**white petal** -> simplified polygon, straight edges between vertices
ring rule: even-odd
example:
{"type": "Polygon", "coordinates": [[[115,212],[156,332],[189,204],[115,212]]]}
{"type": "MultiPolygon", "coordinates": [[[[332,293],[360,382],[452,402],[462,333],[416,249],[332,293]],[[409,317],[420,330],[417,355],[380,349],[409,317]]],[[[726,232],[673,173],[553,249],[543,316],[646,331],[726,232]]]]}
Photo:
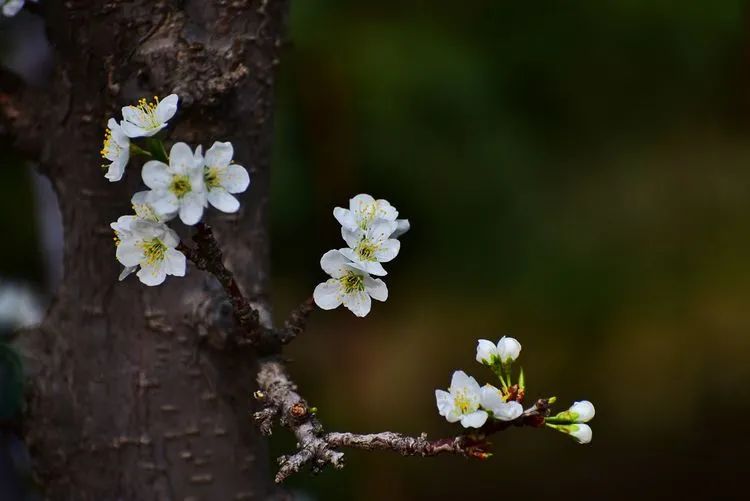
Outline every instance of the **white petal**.
{"type": "Polygon", "coordinates": [[[581,444],[586,444],[591,442],[593,433],[591,427],[585,424],[573,424],[575,425],[570,425],[571,427],[570,435],[574,438],[581,444]]]}
{"type": "Polygon", "coordinates": [[[488,413],[485,411],[479,410],[472,413],[465,415],[461,419],[461,423],[464,428],[479,428],[484,425],[488,418],[488,413]]]}
{"type": "Polygon", "coordinates": [[[167,249],[165,256],[165,270],[167,274],[175,276],[184,276],[186,271],[186,258],[184,254],[174,249],[167,249]]]}
{"type": "Polygon", "coordinates": [[[233,157],[233,145],[229,142],[220,142],[216,141],[206,152],[205,159],[205,163],[207,167],[221,167],[219,168],[227,167],[230,163],[233,157]]]}
{"type": "Polygon", "coordinates": [[[503,362],[514,361],[519,357],[522,348],[520,343],[514,338],[506,336],[503,336],[497,344],[498,354],[503,362]]]}
{"type": "Polygon", "coordinates": [[[150,189],[166,189],[170,184],[172,177],[168,171],[168,166],[162,162],[154,160],[150,160],[144,164],[141,175],[144,182],[150,189]]]}
{"type": "Polygon", "coordinates": [[[117,260],[124,266],[137,266],[144,257],[143,251],[135,242],[131,241],[126,242],[124,241],[117,246],[116,255],[117,260]]]}
{"type": "Polygon", "coordinates": [[[153,135],[143,127],[139,126],[128,121],[122,121],[121,126],[124,134],[131,138],[136,138],[148,136],[153,135]]]}
{"type": "Polygon", "coordinates": [[[377,217],[384,219],[388,221],[393,221],[398,217],[398,212],[387,200],[383,199],[379,199],[376,203],[377,203],[377,217]]]}
{"type": "Polygon", "coordinates": [[[390,237],[393,238],[397,238],[409,231],[410,227],[410,223],[408,219],[401,219],[396,221],[397,225],[396,229],[390,237]]]}
{"type": "Polygon", "coordinates": [[[247,189],[250,183],[250,178],[246,169],[240,165],[236,164],[232,164],[227,167],[221,178],[221,185],[230,193],[242,193],[247,189]]]}
{"type": "Polygon", "coordinates": [[[375,253],[375,258],[380,262],[388,262],[394,259],[398,255],[400,248],[400,241],[395,239],[388,239],[383,242],[375,253]]]}
{"type": "Polygon", "coordinates": [[[331,279],[326,282],[320,284],[315,288],[313,296],[315,303],[321,308],[325,310],[335,309],[342,304],[341,288],[339,283],[336,279],[331,279]]]}
{"type": "Polygon", "coordinates": [[[367,292],[373,299],[380,301],[386,301],[388,297],[388,290],[386,284],[381,280],[366,276],[364,280],[364,284],[367,292]]]}
{"type": "Polygon", "coordinates": [[[155,115],[157,119],[160,123],[164,123],[173,117],[177,109],[178,97],[176,94],[172,94],[159,101],[156,107],[155,111],[155,115]]]}
{"type": "Polygon", "coordinates": [[[341,233],[342,237],[350,248],[356,248],[360,242],[364,234],[360,229],[350,230],[342,226],[341,233]]]}
{"type": "Polygon", "coordinates": [[[237,199],[222,188],[216,188],[209,191],[207,195],[207,199],[209,203],[219,210],[226,213],[234,213],[239,209],[240,205],[237,199]]]}
{"type": "Polygon", "coordinates": [[[374,242],[382,242],[389,238],[392,233],[396,230],[397,225],[394,221],[376,220],[370,227],[367,232],[367,238],[374,242]]]}
{"type": "Polygon", "coordinates": [[[129,267],[124,267],[118,278],[119,281],[121,281],[131,274],[136,271],[137,267],[138,266],[131,266],[129,267]]]}
{"type": "MultiPolygon", "coordinates": [[[[134,126],[142,129],[146,124],[142,119],[142,115],[140,110],[134,106],[124,106],[121,110],[124,121],[121,124],[124,130],[126,126],[134,126]]],[[[132,136],[125,131],[130,137],[138,137],[136,136],[132,136]]]]}
{"type": "Polygon", "coordinates": [[[174,249],[180,243],[179,237],[175,231],[169,228],[164,224],[159,224],[163,229],[163,234],[160,236],[164,244],[171,249],[174,249]]]}
{"type": "Polygon", "coordinates": [[[105,174],[105,178],[112,182],[116,182],[122,179],[127,162],[127,158],[123,161],[122,159],[113,161],[105,174]]]}
{"type": "Polygon", "coordinates": [[[351,210],[338,207],[333,209],[333,214],[336,219],[342,226],[344,228],[351,231],[355,230],[357,227],[357,223],[354,214],[351,210]]]}
{"type": "Polygon", "coordinates": [[[327,252],[321,257],[320,264],[323,271],[335,278],[341,278],[349,270],[345,267],[349,262],[349,260],[337,250],[332,250],[327,252]]]}
{"type": "Polygon", "coordinates": [[[498,388],[488,384],[482,387],[480,392],[481,398],[481,406],[488,410],[492,411],[496,408],[503,404],[504,402],[498,388]]]}
{"type": "Polygon", "coordinates": [[[590,421],[595,415],[595,409],[592,403],[588,401],[584,400],[585,401],[577,401],[570,407],[569,412],[577,415],[577,421],[580,423],[584,423],[590,421]]]}
{"type": "Polygon", "coordinates": [[[142,283],[149,286],[154,286],[159,285],[165,281],[166,275],[166,269],[165,264],[162,260],[151,265],[142,266],[137,275],[142,283]]]}
{"type": "Polygon", "coordinates": [[[173,193],[161,190],[151,192],[152,194],[148,196],[151,200],[151,204],[153,208],[159,216],[168,216],[178,211],[180,206],[179,201],[173,193]]]}
{"type": "Polygon", "coordinates": [[[470,378],[472,381],[473,379],[464,372],[459,370],[454,372],[452,376],[451,383],[449,390],[452,394],[454,389],[462,388],[468,386],[470,378]]]}
{"type": "MultiPolygon", "coordinates": [[[[363,261],[358,259],[352,262],[350,266],[364,271],[367,273],[377,276],[383,276],[387,275],[387,272],[380,263],[372,261],[363,261]]],[[[341,252],[345,251],[347,249],[341,249],[341,252]]]]}
{"type": "Polygon", "coordinates": [[[343,304],[358,317],[364,317],[370,312],[371,306],[371,299],[369,295],[363,291],[361,292],[354,292],[343,296],[343,304]]]}
{"type": "Polygon", "coordinates": [[[183,174],[187,174],[194,169],[196,160],[192,149],[185,142],[178,142],[173,145],[170,151],[169,162],[170,170],[174,173],[183,174]]]}
{"type": "Polygon", "coordinates": [[[194,225],[199,222],[202,217],[204,208],[204,196],[200,193],[190,192],[183,197],[180,202],[179,216],[183,223],[190,226],[194,225]]]}
{"type": "Polygon", "coordinates": [[[375,199],[371,196],[367,194],[358,194],[350,200],[350,210],[354,212],[368,205],[375,203],[375,199]]]}
{"type": "Polygon", "coordinates": [[[445,417],[453,409],[454,405],[454,400],[452,396],[447,392],[443,390],[435,390],[435,394],[437,407],[440,415],[445,417]]]}
{"type": "Polygon", "coordinates": [[[476,353],[476,359],[478,363],[492,364],[496,356],[497,358],[497,348],[494,342],[484,339],[480,339],[477,346],[476,353]]]}
{"type": "Polygon", "coordinates": [[[511,421],[516,419],[523,414],[523,407],[519,402],[513,401],[505,402],[498,406],[492,409],[494,419],[505,421],[511,421]]]}

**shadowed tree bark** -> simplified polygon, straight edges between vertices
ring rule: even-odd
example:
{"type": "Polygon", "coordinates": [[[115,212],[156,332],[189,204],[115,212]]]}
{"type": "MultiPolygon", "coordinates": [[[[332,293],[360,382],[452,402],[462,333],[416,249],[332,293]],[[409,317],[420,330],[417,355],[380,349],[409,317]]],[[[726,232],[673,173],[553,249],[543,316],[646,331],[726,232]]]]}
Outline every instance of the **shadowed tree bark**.
{"type": "Polygon", "coordinates": [[[25,428],[36,471],[48,499],[219,500],[264,499],[279,495],[273,488],[265,441],[251,422],[257,360],[230,350],[219,352],[200,349],[202,331],[195,322],[197,307],[216,280],[192,267],[184,279],[170,278],[164,286],[148,289],[132,277],[120,284],[109,223],[130,212],[129,199],[141,183],[139,165],[131,163],[122,182],[110,184],[104,177],[99,154],[107,119],[141,97],[180,95],[180,112],[170,125],[170,139],[208,146],[215,140],[233,142],[236,159],[251,171],[251,188],[242,197],[242,210],[233,216],[209,215],[229,267],[265,322],[269,316],[265,297],[269,273],[267,219],[273,80],[287,4],[277,0],[46,0],[36,8],[44,17],[57,62],[53,80],[45,88],[29,88],[5,75],[0,81],[0,129],[14,138],[16,144],[51,180],[59,198],[64,228],[64,281],[41,328],[23,336],[32,388],[25,428]]]}

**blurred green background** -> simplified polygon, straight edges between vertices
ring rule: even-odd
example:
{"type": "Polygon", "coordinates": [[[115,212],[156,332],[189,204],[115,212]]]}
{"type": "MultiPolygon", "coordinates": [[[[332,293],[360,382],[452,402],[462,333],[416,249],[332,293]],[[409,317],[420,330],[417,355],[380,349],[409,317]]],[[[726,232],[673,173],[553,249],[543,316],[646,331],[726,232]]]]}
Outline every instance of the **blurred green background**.
{"type": "MultiPolygon", "coordinates": [[[[413,225],[386,277],[391,296],[362,320],[343,309],[313,314],[310,330],[290,348],[291,370],[329,430],[371,432],[387,430],[445,436],[461,430],[437,415],[433,389],[447,387],[456,368],[489,382],[491,373],[473,361],[476,339],[512,335],[522,342],[529,399],[557,394],[561,411],[573,400],[590,399],[597,407],[592,444],[583,447],[553,430],[513,429],[493,437],[497,454],[485,463],[449,456],[425,459],[349,451],[345,470],[292,478],[289,484],[317,500],[380,500],[574,497],[583,499],[744,498],[750,443],[742,421],[750,411],[750,283],[748,222],[750,214],[750,12],[746,1],[614,0],[607,2],[416,1],[291,0],[290,43],[282,57],[272,189],[274,298],[279,320],[325,278],[317,263],[324,251],[344,245],[331,211],[361,191],[390,200],[413,225]]],[[[1,249],[0,275],[11,274],[31,258],[23,239],[1,249]]],[[[21,196],[15,170],[2,168],[0,204],[21,196]]],[[[287,452],[294,443],[280,431],[271,441],[275,454],[287,452]]],[[[26,240],[29,225],[7,228],[3,229],[26,240]]]]}

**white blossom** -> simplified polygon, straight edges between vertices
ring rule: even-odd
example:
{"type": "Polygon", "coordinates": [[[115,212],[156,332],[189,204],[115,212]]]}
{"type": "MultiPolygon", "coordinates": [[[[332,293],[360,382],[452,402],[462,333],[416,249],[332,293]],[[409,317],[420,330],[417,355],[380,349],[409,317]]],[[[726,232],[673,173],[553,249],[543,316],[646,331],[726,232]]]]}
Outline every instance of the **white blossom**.
{"type": "Polygon", "coordinates": [[[358,228],[352,231],[342,227],[342,236],[349,247],[340,249],[341,253],[365,271],[374,275],[382,276],[387,274],[381,263],[390,261],[395,258],[400,249],[400,242],[389,237],[396,229],[397,224],[395,221],[377,220],[365,230],[358,228]]]}
{"type": "MultiPolygon", "coordinates": [[[[10,17],[14,16],[21,10],[25,3],[25,0],[0,0],[0,5],[2,5],[2,12],[4,16],[10,17]]],[[[30,0],[35,2],[38,0],[30,0]]]]}
{"type": "Polygon", "coordinates": [[[447,392],[443,390],[436,390],[435,393],[438,411],[440,415],[445,417],[447,421],[452,423],[460,421],[464,428],[481,428],[488,418],[488,413],[480,408],[481,402],[481,390],[476,380],[462,371],[455,371],[452,377],[451,384],[447,392]]]}
{"type": "Polygon", "coordinates": [[[358,194],[350,200],[349,209],[338,207],[334,208],[333,215],[343,227],[349,231],[362,230],[366,230],[375,220],[380,219],[386,221],[395,221],[398,215],[398,211],[386,200],[382,199],[376,200],[371,196],[367,194],[358,194]]]}
{"type": "Polygon", "coordinates": [[[323,270],[329,274],[332,278],[320,284],[315,288],[313,297],[315,302],[321,309],[328,310],[334,309],[342,304],[358,317],[363,317],[368,314],[371,308],[371,298],[380,301],[385,301],[389,295],[386,285],[382,280],[373,278],[367,273],[350,261],[338,251],[332,250],[322,256],[320,263],[323,270]]]}
{"type": "Polygon", "coordinates": [[[497,353],[499,358],[502,363],[509,363],[516,360],[518,357],[522,348],[520,343],[515,338],[504,336],[498,341],[497,348],[497,353]]]}
{"type": "Polygon", "coordinates": [[[232,163],[233,147],[230,142],[216,142],[205,152],[204,181],[207,191],[207,199],[209,203],[219,210],[228,213],[236,212],[240,205],[238,201],[232,194],[241,193],[245,191],[249,185],[250,181],[249,175],[246,169],[240,165],[232,163]]]}
{"type": "Polygon", "coordinates": [[[138,106],[127,106],[122,108],[122,115],[124,120],[120,123],[125,134],[131,138],[144,137],[153,136],[165,127],[169,119],[173,117],[177,109],[178,97],[176,94],[172,94],[159,101],[158,97],[154,97],[155,103],[150,103],[143,99],[139,100],[138,106]]]}
{"type": "Polygon", "coordinates": [[[110,182],[120,181],[122,177],[130,156],[130,139],[123,131],[121,127],[114,118],[110,118],[108,122],[108,128],[106,132],[101,154],[103,158],[110,161],[105,176],[110,182]]]}
{"type": "Polygon", "coordinates": [[[523,412],[523,407],[518,401],[505,401],[500,390],[492,385],[487,384],[481,388],[481,406],[486,410],[491,412],[494,419],[505,421],[511,421],[521,416],[523,412]]]}
{"type": "Polygon", "coordinates": [[[179,240],[177,234],[163,223],[143,219],[137,216],[123,216],[110,225],[115,232],[117,246],[116,259],[126,267],[120,277],[121,280],[140,267],[137,275],[142,283],[153,286],[163,283],[167,275],[184,276],[186,267],[186,258],[180,251],[176,250],[179,240]]]}
{"type": "Polygon", "coordinates": [[[169,165],[156,160],[149,161],[143,166],[142,175],[143,181],[153,192],[148,196],[153,207],[159,214],[166,215],[178,212],[181,220],[187,225],[195,225],[202,217],[204,209],[207,205],[207,196],[205,190],[203,167],[203,159],[200,146],[193,152],[186,143],[175,143],[171,149],[169,157],[169,165]]]}

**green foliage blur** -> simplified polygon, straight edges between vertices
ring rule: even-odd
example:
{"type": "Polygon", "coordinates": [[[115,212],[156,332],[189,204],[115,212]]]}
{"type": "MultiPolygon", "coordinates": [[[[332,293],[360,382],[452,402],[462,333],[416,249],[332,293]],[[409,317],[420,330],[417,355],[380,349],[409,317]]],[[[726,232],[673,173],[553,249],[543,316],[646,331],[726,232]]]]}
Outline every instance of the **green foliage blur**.
{"type": "MultiPolygon", "coordinates": [[[[421,459],[349,451],[346,470],[291,481],[318,499],[373,500],[576,497],[580,499],[741,497],[750,442],[740,423],[750,409],[749,233],[750,205],[750,19],[745,1],[509,2],[299,0],[291,4],[290,43],[282,57],[272,201],[276,310],[279,318],[324,278],[316,260],[328,249],[343,246],[330,210],[360,191],[390,200],[413,225],[403,238],[401,254],[387,267],[390,298],[362,321],[344,310],[314,313],[311,330],[292,347],[293,371],[329,429],[365,432],[388,430],[444,436],[460,431],[437,415],[433,389],[447,387],[453,370],[462,368],[484,382],[492,375],[473,361],[476,340],[510,334],[521,340],[530,398],[557,394],[560,411],[574,400],[588,398],[597,406],[593,443],[585,447],[552,430],[513,429],[495,437],[496,456],[483,463],[452,457],[421,459]]],[[[294,445],[275,438],[273,446],[279,454],[294,445]]]]}

